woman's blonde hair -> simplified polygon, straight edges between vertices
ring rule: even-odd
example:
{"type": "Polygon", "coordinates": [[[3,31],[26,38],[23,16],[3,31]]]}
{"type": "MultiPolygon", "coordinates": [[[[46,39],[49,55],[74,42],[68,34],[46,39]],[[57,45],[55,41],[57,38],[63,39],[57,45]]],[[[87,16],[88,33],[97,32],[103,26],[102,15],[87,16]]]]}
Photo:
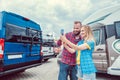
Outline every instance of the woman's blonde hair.
{"type": "Polygon", "coordinates": [[[95,41],[92,31],[90,27],[91,26],[86,25],[83,25],[82,28],[84,28],[86,32],[87,36],[86,37],[86,42],[87,40],[91,40],[95,41]]]}

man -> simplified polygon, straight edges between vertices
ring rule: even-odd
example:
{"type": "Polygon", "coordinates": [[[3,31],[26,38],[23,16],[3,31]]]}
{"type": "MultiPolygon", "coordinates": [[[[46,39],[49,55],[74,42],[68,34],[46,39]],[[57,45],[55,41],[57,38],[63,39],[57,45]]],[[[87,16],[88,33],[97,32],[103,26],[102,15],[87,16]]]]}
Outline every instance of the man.
{"type": "MultiPolygon", "coordinates": [[[[76,54],[72,53],[70,53],[67,49],[63,48],[61,60],[59,73],[58,80],[69,80],[67,79],[69,74],[70,78],[70,80],[77,80],[77,75],[76,77],[77,71],[75,66],[76,64],[76,54]]],[[[80,30],[82,26],[81,22],[79,21],[75,21],[74,23],[73,32],[70,32],[65,34],[66,38],[72,42],[72,43],[77,44],[79,40],[80,42],[81,39],[80,34],[80,30]]],[[[60,46],[62,44],[60,39],[59,41],[58,39],[57,45],[60,46]]]]}

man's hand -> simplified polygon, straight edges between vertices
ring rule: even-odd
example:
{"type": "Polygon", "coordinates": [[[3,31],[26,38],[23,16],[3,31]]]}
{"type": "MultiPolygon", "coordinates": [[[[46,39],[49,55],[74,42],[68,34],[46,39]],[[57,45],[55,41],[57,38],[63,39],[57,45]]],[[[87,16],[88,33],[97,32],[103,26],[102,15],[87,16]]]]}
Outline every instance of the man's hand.
{"type": "Polygon", "coordinates": [[[65,35],[61,35],[60,38],[63,43],[66,42],[66,39],[65,35]]]}

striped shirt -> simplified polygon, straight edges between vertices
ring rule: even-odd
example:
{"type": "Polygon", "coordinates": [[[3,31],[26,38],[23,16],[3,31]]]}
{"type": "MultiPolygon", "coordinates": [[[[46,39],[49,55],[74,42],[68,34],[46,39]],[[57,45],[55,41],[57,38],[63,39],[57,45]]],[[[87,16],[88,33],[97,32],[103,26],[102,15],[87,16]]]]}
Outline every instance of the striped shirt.
{"type": "MultiPolygon", "coordinates": [[[[69,65],[76,65],[76,54],[75,53],[71,54],[67,49],[63,48],[62,56],[61,59],[62,57],[61,62],[62,62],[69,65]]],[[[70,32],[66,34],[66,38],[70,41],[75,44],[76,44],[81,40],[80,36],[78,39],[75,39],[75,34],[74,36],[73,32],[70,32]]],[[[57,43],[60,47],[61,44],[61,41],[59,39],[57,43]]]]}

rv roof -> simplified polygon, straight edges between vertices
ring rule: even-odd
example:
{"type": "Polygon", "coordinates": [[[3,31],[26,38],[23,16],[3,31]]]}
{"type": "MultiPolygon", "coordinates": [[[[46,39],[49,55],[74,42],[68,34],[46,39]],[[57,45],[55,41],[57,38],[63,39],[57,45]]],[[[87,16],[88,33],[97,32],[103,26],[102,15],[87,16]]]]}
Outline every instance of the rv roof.
{"type": "Polygon", "coordinates": [[[90,23],[90,27],[93,29],[104,27],[104,24],[98,23],[93,24],[95,23],[91,24],[90,23]]]}
{"type": "Polygon", "coordinates": [[[90,24],[97,23],[101,23],[107,25],[105,24],[110,24],[114,22],[115,21],[119,21],[120,19],[120,13],[119,15],[120,11],[120,5],[115,5],[117,6],[113,6],[102,9],[89,16],[89,17],[82,22],[84,24],[90,24]]]}

